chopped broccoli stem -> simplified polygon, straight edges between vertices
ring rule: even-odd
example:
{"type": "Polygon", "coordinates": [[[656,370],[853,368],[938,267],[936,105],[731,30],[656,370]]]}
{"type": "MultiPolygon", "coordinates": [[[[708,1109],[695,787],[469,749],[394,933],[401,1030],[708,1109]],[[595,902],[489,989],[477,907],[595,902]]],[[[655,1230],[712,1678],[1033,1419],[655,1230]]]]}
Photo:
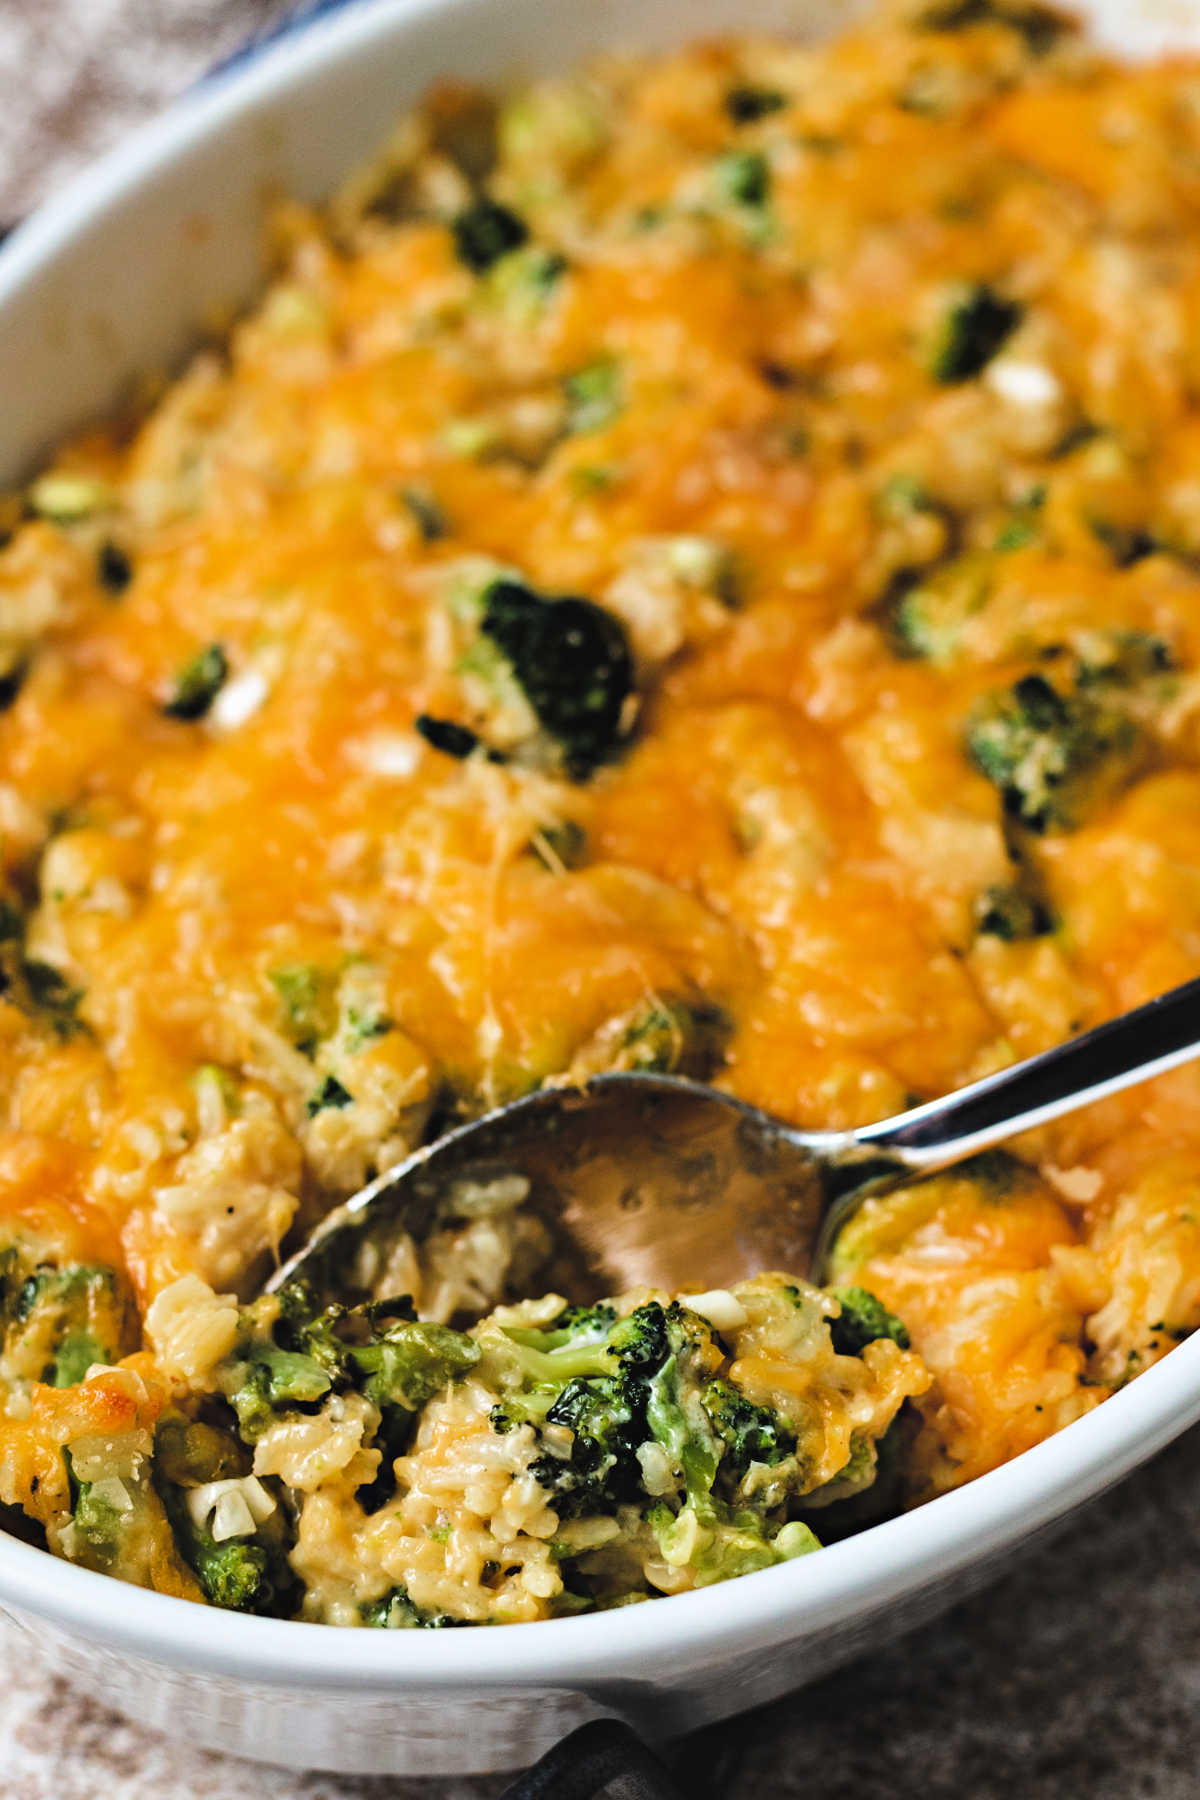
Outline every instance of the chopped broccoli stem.
{"type": "Polygon", "coordinates": [[[508,208],[488,198],[480,198],[474,204],[458,213],[451,224],[456,251],[459,259],[476,274],[484,273],[502,258],[526,243],[529,237],[528,227],[519,216],[508,208]]]}
{"type": "Polygon", "coordinates": [[[979,375],[1016,329],[1022,318],[1022,307],[1006,299],[984,284],[976,284],[959,290],[949,306],[939,329],[930,360],[930,374],[943,385],[962,382],[979,375]]]}
{"type": "Polygon", "coordinates": [[[197,721],[206,715],[229,674],[228,661],[222,645],[213,643],[200,652],[178,672],[171,696],[164,704],[162,710],[167,716],[183,721],[197,721]]]}
{"type": "Polygon", "coordinates": [[[567,773],[574,779],[585,780],[614,750],[620,733],[625,706],[633,688],[633,662],[624,628],[614,616],[588,600],[576,597],[544,598],[520,582],[502,578],[492,582],[484,593],[479,632],[501,653],[543,729],[559,744],[567,773]]]}
{"type": "Polygon", "coordinates": [[[974,927],[977,936],[991,936],[1006,942],[1030,940],[1051,934],[1057,928],[1054,916],[1044,902],[1019,884],[993,884],[977,896],[973,910],[974,927]]]}
{"type": "Polygon", "coordinates": [[[267,976],[281,1003],[288,1034],[299,1050],[310,1055],[319,1040],[329,1035],[334,1027],[333,980],[329,973],[313,964],[291,964],[269,970],[267,976]]]}
{"type": "Polygon", "coordinates": [[[729,119],[737,126],[756,122],[784,108],[787,104],[787,97],[778,90],[748,85],[737,85],[728,90],[724,99],[724,108],[729,119]]]}
{"type": "Polygon", "coordinates": [[[597,359],[566,377],[563,385],[567,403],[567,424],[570,431],[577,435],[602,429],[617,417],[621,409],[621,377],[619,364],[614,358],[606,356],[597,359]]]}
{"type": "Polygon", "coordinates": [[[986,696],[973,711],[967,727],[967,750],[976,767],[999,791],[1006,814],[1034,833],[1074,829],[1096,807],[1133,779],[1145,759],[1145,741],[1133,720],[1082,692],[1064,697],[1040,674],[1021,678],[1010,691],[986,696]]]}
{"type": "Polygon", "coordinates": [[[133,567],[129,554],[113,541],[105,539],[98,552],[96,569],[97,580],[106,593],[115,598],[123,594],[133,580],[133,567]]]}
{"type": "Polygon", "coordinates": [[[834,1290],[834,1296],[841,1304],[841,1314],[830,1324],[830,1333],[835,1351],[840,1355],[859,1355],[866,1345],[881,1338],[889,1339],[904,1349],[910,1348],[910,1337],[905,1325],[872,1294],[861,1287],[851,1286],[834,1290]]]}
{"type": "Polygon", "coordinates": [[[727,152],[717,159],[714,170],[714,177],[718,193],[724,199],[739,205],[758,208],[766,204],[770,189],[770,167],[765,155],[756,151],[739,150],[727,152]]]}

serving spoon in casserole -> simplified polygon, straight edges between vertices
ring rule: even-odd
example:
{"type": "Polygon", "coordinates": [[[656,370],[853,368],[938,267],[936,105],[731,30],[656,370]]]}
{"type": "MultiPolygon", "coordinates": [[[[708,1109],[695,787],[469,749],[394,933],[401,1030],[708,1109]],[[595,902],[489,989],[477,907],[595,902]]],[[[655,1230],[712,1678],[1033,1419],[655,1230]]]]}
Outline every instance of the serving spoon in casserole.
{"type": "Polygon", "coordinates": [[[525,1204],[547,1226],[554,1249],[554,1287],[581,1303],[639,1286],[700,1293],[770,1269],[822,1280],[835,1235],[868,1196],[954,1164],[1200,1056],[1200,978],[1063,1044],[891,1118],[850,1131],[803,1131],[708,1085],[668,1074],[602,1074],[581,1087],[548,1086],[457,1128],[390,1168],[329,1215],[266,1285],[271,1292],[302,1274],[328,1293],[337,1294],[362,1247],[404,1232],[420,1242],[453,1192],[517,1175],[529,1183],[525,1204]]]}

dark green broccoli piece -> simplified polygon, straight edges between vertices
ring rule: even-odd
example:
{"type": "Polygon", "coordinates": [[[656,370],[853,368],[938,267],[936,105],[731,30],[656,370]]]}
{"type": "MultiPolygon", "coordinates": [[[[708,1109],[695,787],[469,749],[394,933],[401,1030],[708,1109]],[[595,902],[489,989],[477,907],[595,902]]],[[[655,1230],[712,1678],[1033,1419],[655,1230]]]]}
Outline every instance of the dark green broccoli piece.
{"type": "Polygon", "coordinates": [[[1042,900],[1018,883],[989,885],[975,900],[973,911],[975,933],[980,936],[993,936],[1007,942],[1030,940],[1053,933],[1056,928],[1054,916],[1042,900]]]}
{"type": "Polygon", "coordinates": [[[0,674],[0,714],[9,709],[16,702],[27,675],[29,666],[27,660],[18,659],[0,674]]]}
{"type": "Polygon", "coordinates": [[[761,207],[767,202],[770,189],[770,168],[766,157],[761,152],[740,150],[728,152],[718,158],[714,171],[717,188],[723,198],[736,204],[752,207],[761,207]]]}
{"type": "Polygon", "coordinates": [[[347,1358],[357,1378],[354,1383],[370,1401],[383,1409],[394,1406],[415,1415],[435,1394],[468,1373],[479,1360],[480,1349],[472,1338],[437,1323],[401,1319],[374,1329],[370,1342],[348,1346],[347,1358]]]}
{"type": "Polygon", "coordinates": [[[111,540],[105,540],[97,553],[96,574],[98,583],[107,594],[115,598],[123,594],[133,580],[133,566],[128,553],[111,540]]]}
{"type": "Polygon", "coordinates": [[[167,716],[184,721],[197,721],[206,715],[229,674],[228,661],[222,645],[213,643],[200,652],[179,671],[170,698],[163,704],[163,711],[167,716]]]}
{"type": "Polygon", "coordinates": [[[610,423],[622,410],[620,366],[613,357],[600,357],[565,378],[563,386],[567,404],[567,426],[570,432],[577,435],[599,430],[610,423]]]}
{"type": "Polygon", "coordinates": [[[458,213],[451,223],[456,252],[460,260],[475,273],[483,273],[502,258],[526,243],[529,237],[528,227],[518,215],[508,208],[488,198],[480,198],[474,204],[458,213]]]}
{"type": "Polygon", "coordinates": [[[728,90],[724,99],[724,108],[729,119],[737,126],[756,122],[787,106],[787,97],[777,90],[747,85],[738,85],[728,90]]]}
{"type": "Polygon", "coordinates": [[[445,514],[434,496],[426,489],[410,486],[401,490],[401,497],[415,523],[423,543],[437,542],[448,535],[449,527],[445,514]]]}
{"type": "Polygon", "coordinates": [[[1156,635],[1135,631],[1116,631],[1105,634],[1090,634],[1079,653],[1078,685],[1082,688],[1109,687],[1117,689],[1129,689],[1176,671],[1178,664],[1168,644],[1156,635]]]}
{"type": "Polygon", "coordinates": [[[319,1401],[328,1391],[356,1390],[380,1408],[389,1429],[396,1425],[397,1455],[409,1420],[434,1394],[466,1374],[479,1359],[479,1347],[471,1337],[438,1324],[416,1320],[409,1297],[353,1307],[322,1306],[307,1281],[289,1282],[278,1295],[279,1311],[269,1337],[253,1336],[240,1353],[244,1374],[231,1399],[248,1441],[260,1434],[274,1412],[319,1401]],[[407,1415],[403,1423],[393,1418],[396,1413],[407,1415]]]}
{"type": "Polygon", "coordinates": [[[77,1012],[84,996],[82,989],[73,986],[62,973],[51,965],[40,961],[25,961],[20,967],[31,1015],[47,1024],[60,1040],[67,1041],[84,1029],[77,1012]]]}
{"type": "Polygon", "coordinates": [[[530,1472],[552,1497],[552,1503],[562,1518],[599,1513],[637,1498],[642,1477],[632,1440],[636,1401],[631,1385],[615,1377],[592,1377],[570,1379],[544,1414],[545,1424],[569,1427],[573,1435],[568,1458],[545,1453],[530,1464],[530,1472]]]}
{"type": "Polygon", "coordinates": [[[1117,568],[1126,569],[1161,551],[1164,546],[1148,530],[1138,527],[1127,527],[1114,522],[1093,517],[1088,522],[1093,534],[1109,553],[1117,568]]]}
{"type": "Polygon", "coordinates": [[[480,748],[481,741],[477,733],[467,727],[450,720],[440,719],[422,712],[415,720],[415,729],[433,749],[458,760],[464,760],[480,748]]]}
{"type": "Polygon", "coordinates": [[[465,1623],[449,1616],[424,1613],[413,1603],[404,1587],[398,1586],[375,1602],[366,1604],[360,1609],[363,1626],[380,1629],[437,1629],[455,1627],[465,1623]]]}
{"type": "Polygon", "coordinates": [[[830,1322],[830,1334],[835,1352],[840,1355],[859,1355],[868,1343],[884,1338],[890,1339],[906,1351],[911,1345],[910,1335],[901,1320],[894,1315],[870,1292],[856,1285],[833,1290],[833,1295],[841,1304],[841,1314],[830,1322]]]}
{"type": "Polygon", "coordinates": [[[58,1388],[77,1385],[93,1363],[112,1364],[134,1347],[131,1303],[123,1284],[111,1268],[76,1263],[62,1268],[41,1263],[29,1273],[15,1290],[8,1309],[12,1320],[5,1342],[6,1353],[17,1360],[35,1358],[41,1365],[29,1371],[35,1378],[58,1388]]]}
{"type": "Polygon", "coordinates": [[[587,851],[587,833],[576,821],[568,819],[539,827],[529,846],[542,864],[553,873],[578,868],[585,859],[587,851]]]}
{"type": "Polygon", "coordinates": [[[327,1075],[313,1095],[308,1100],[306,1110],[310,1119],[325,1109],[343,1109],[353,1103],[354,1097],[334,1075],[327,1075]]]}
{"type": "Polygon", "coordinates": [[[979,375],[1016,329],[1023,315],[1020,305],[999,295],[985,284],[974,284],[958,291],[948,307],[937,335],[930,359],[930,372],[935,380],[947,385],[962,382],[979,375]]]}
{"type": "Polygon", "coordinates": [[[722,1457],[722,1473],[735,1483],[743,1477],[752,1463],[776,1464],[793,1454],[796,1447],[795,1435],[780,1417],[769,1409],[753,1404],[729,1380],[718,1378],[708,1383],[703,1392],[702,1402],[711,1424],[725,1447],[722,1457]]]}
{"type": "Polygon", "coordinates": [[[950,33],[984,24],[994,24],[1008,28],[1019,35],[1032,55],[1041,56],[1049,52],[1070,27],[1069,19],[1050,7],[1036,4],[1034,0],[1012,0],[1008,5],[996,0],[942,0],[922,13],[917,21],[919,27],[928,31],[950,33]]]}
{"type": "Polygon", "coordinates": [[[231,1538],[218,1543],[205,1526],[196,1525],[187,1502],[188,1491],[214,1481],[240,1478],[249,1472],[249,1458],[229,1432],[170,1413],[160,1423],[156,1434],[153,1478],[180,1554],[194,1573],[209,1602],[233,1610],[260,1613],[283,1611],[294,1583],[284,1551],[279,1514],[259,1526],[254,1539],[231,1538]]]}
{"type": "Polygon", "coordinates": [[[974,765],[998,790],[1007,815],[1034,833],[1072,829],[1135,776],[1145,758],[1143,734],[1129,717],[1082,692],[1063,697],[1043,676],[1033,674],[1018,681],[1011,690],[986,696],[975,708],[968,723],[966,744],[974,765]]]}
{"type": "Polygon", "coordinates": [[[575,779],[585,779],[612,754],[619,737],[625,705],[633,689],[633,662],[624,628],[614,616],[582,597],[544,598],[520,582],[499,578],[484,593],[480,632],[506,660],[541,726],[560,746],[567,773],[575,779]]]}
{"type": "Polygon", "coordinates": [[[307,1407],[321,1400],[332,1386],[331,1376],[315,1359],[302,1353],[267,1347],[255,1348],[244,1368],[243,1379],[227,1394],[237,1416],[241,1437],[252,1444],[272,1422],[277,1412],[294,1407],[307,1407]]]}

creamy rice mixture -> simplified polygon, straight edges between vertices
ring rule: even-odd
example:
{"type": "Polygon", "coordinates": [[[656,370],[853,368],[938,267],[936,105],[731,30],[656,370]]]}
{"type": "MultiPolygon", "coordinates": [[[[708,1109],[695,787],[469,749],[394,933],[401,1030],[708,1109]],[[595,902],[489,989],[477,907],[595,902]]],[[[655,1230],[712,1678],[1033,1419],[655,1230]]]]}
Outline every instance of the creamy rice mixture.
{"type": "Polygon", "coordinates": [[[1038,0],[923,0],[820,49],[748,38],[648,60],[613,58],[501,98],[444,83],[321,215],[285,206],[275,219],[278,275],[260,304],[124,416],[74,441],[0,512],[0,1500],[8,1527],[89,1568],[224,1606],[386,1628],[522,1620],[639,1600],[774,1564],[982,1473],[1081,1416],[1200,1323],[1200,1076],[1181,1070],[956,1172],[872,1201],[842,1236],[830,1294],[778,1273],[709,1296],[625,1295],[598,1309],[538,1296],[542,1246],[518,1180],[448,1195],[431,1236],[390,1246],[354,1307],[302,1289],[254,1300],[277,1256],[363,1181],[451,1123],[538,1086],[616,1067],[693,1073],[804,1125],[862,1124],[1044,1048],[1200,971],[1200,67],[1109,65],[1038,0]]]}

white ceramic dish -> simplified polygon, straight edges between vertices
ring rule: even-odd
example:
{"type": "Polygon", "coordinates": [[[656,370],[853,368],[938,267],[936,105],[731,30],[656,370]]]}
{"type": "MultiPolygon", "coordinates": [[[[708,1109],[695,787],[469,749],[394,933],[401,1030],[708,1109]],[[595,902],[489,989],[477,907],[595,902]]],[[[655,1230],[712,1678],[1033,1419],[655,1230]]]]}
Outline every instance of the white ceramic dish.
{"type": "MultiPolygon", "coordinates": [[[[150,1724],[204,1744],[291,1766],[423,1775],[512,1768],[530,1762],[568,1729],[598,1714],[620,1712],[653,1739],[676,1734],[777,1696],[932,1615],[992,1576],[1000,1564],[1200,1419],[1200,1336],[1067,1431],[971,1486],[812,1557],[720,1587],[635,1609],[504,1630],[427,1634],[352,1632],[232,1615],[118,1585],[0,1535],[0,1603],[36,1644],[103,1700],[150,1724]]],[[[720,28],[826,29],[853,10],[842,0],[463,0],[321,0],[305,29],[237,63],[110,157],[18,232],[0,256],[0,480],[20,475],[65,429],[105,409],[128,377],[176,358],[211,307],[247,297],[258,278],[263,204],[272,190],[318,196],[378,141],[396,114],[429,80],[449,71],[490,78],[554,67],[602,46],[664,44],[720,28]]],[[[1200,0],[1094,0],[1088,10],[1109,38],[1130,51],[1200,37],[1200,0]]]]}

